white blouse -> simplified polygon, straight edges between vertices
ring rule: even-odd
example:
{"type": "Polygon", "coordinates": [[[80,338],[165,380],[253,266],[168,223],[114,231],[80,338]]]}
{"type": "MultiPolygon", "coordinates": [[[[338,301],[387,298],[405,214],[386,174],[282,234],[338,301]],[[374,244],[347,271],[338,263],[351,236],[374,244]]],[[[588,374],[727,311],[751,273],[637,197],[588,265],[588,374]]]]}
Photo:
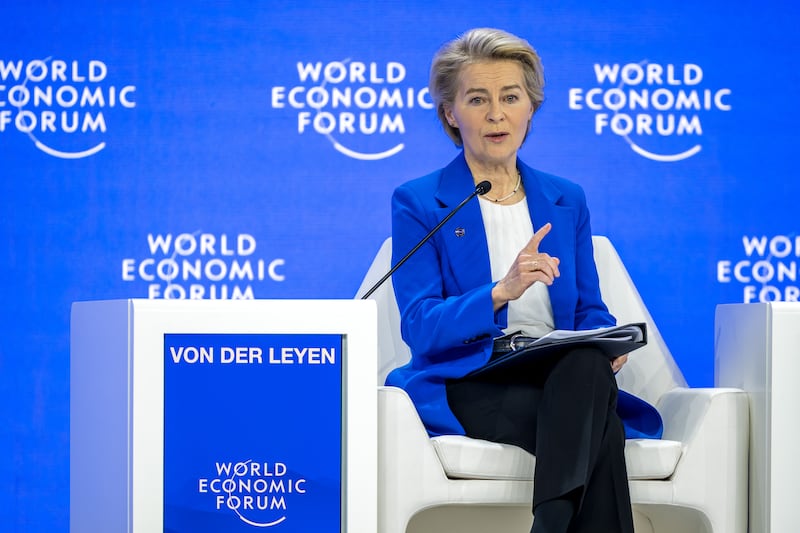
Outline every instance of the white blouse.
{"type": "MultiPolygon", "coordinates": [[[[500,205],[480,197],[480,206],[487,238],[492,280],[496,282],[505,276],[522,248],[528,243],[534,233],[526,198],[512,205],[500,205]]],[[[521,297],[508,303],[508,326],[503,332],[523,331],[527,336],[540,337],[554,330],[554,319],[547,285],[541,282],[535,282],[521,297]]]]}

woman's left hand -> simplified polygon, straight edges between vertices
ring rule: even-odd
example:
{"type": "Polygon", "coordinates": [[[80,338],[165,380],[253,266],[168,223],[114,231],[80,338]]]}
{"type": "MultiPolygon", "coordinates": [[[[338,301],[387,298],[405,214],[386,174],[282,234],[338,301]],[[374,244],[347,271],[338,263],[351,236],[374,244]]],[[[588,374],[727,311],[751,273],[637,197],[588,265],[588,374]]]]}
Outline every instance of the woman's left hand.
{"type": "Polygon", "coordinates": [[[612,370],[615,374],[619,372],[628,359],[628,355],[626,354],[618,357],[612,360],[611,363],[612,370]]]}

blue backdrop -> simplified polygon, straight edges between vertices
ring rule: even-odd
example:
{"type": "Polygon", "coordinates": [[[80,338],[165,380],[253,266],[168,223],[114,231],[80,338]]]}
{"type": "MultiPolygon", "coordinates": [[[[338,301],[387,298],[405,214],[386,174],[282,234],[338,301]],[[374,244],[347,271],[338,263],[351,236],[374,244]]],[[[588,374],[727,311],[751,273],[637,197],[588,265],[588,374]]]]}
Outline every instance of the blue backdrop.
{"type": "Polygon", "coordinates": [[[0,44],[0,192],[4,204],[0,222],[3,343],[0,347],[0,520],[5,531],[67,531],[69,499],[69,311],[71,301],[135,297],[254,298],[351,298],[390,226],[389,197],[397,184],[445,165],[457,152],[437,123],[426,89],[429,58],[444,41],[473,26],[497,26],[526,37],[542,55],[546,74],[546,100],[521,155],[532,166],[577,181],[586,188],[595,233],[610,236],[691,386],[713,385],[713,312],[718,303],[798,298],[797,264],[800,251],[796,206],[800,185],[789,159],[798,143],[798,107],[791,99],[798,85],[797,6],[787,0],[767,2],[678,1],[656,7],[631,0],[600,3],[569,1],[495,2],[489,5],[407,0],[393,2],[307,1],[291,7],[282,2],[165,2],[110,3],[86,0],[66,3],[36,1],[5,6],[0,44]]]}

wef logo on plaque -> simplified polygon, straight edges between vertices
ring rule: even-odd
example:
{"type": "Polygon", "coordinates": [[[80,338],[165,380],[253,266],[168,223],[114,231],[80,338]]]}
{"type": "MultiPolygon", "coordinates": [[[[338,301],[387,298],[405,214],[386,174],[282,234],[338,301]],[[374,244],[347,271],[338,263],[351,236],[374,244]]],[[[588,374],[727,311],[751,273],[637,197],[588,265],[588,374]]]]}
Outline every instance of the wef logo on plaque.
{"type": "Polygon", "coordinates": [[[204,494],[211,493],[214,498],[214,506],[216,510],[228,509],[234,512],[241,521],[249,525],[263,528],[278,525],[286,520],[287,504],[286,497],[293,494],[306,494],[306,478],[287,476],[287,466],[283,463],[258,463],[251,460],[241,462],[217,462],[214,467],[214,477],[198,479],[198,492],[204,494]]]}
{"type": "Polygon", "coordinates": [[[341,335],[271,334],[166,334],[164,344],[164,531],[192,533],[266,531],[285,533],[316,531],[340,532],[346,485],[343,478],[342,369],[342,339],[341,335]]]}

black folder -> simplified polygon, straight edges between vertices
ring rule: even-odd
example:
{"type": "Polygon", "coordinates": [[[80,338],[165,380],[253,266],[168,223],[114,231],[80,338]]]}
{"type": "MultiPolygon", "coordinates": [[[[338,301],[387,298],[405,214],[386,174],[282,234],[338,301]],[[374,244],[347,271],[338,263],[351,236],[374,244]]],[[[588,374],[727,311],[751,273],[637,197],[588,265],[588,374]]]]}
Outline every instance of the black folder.
{"type": "MultiPolygon", "coordinates": [[[[542,358],[555,357],[572,348],[587,346],[597,348],[603,352],[610,360],[633,351],[647,345],[647,332],[645,323],[632,323],[623,325],[580,331],[556,330],[542,337],[523,347],[495,356],[485,365],[471,372],[470,376],[488,375],[497,371],[520,370],[529,364],[542,358]]],[[[501,338],[509,341],[515,334],[510,334],[501,338]]]]}

